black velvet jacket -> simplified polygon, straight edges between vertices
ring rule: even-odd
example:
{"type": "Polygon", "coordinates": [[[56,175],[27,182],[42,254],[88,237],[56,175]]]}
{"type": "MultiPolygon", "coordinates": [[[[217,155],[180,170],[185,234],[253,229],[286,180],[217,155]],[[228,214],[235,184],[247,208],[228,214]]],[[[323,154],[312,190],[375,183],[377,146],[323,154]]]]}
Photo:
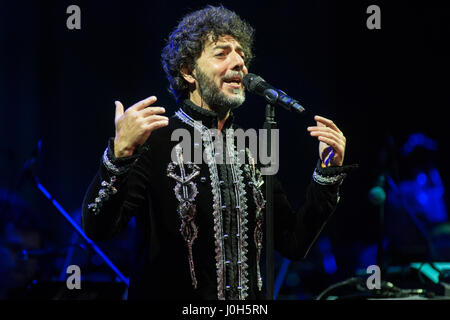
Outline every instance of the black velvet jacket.
{"type": "MultiPolygon", "coordinates": [[[[199,174],[192,179],[198,193],[193,201],[196,211],[194,222],[198,235],[192,245],[192,258],[198,288],[193,287],[189,263],[187,244],[180,231],[181,219],[178,209],[179,201],[175,195],[176,180],[168,176],[168,166],[171,161],[171,152],[178,141],[171,141],[171,133],[178,128],[185,128],[193,133],[193,128],[173,116],[166,127],[154,131],[144,145],[131,157],[115,159],[113,149],[113,139],[110,139],[107,155],[111,162],[119,171],[113,172],[105,166],[104,159],[83,200],[82,224],[87,236],[94,240],[109,239],[125,228],[133,215],[136,219],[136,238],[138,246],[130,280],[129,299],[218,299],[218,280],[216,253],[217,240],[222,241],[226,262],[224,270],[224,299],[239,299],[239,287],[237,267],[239,262],[237,235],[236,197],[230,164],[217,164],[223,209],[221,213],[224,239],[215,238],[213,211],[213,197],[210,172],[207,164],[198,164],[199,174]]],[[[275,178],[274,195],[274,244],[277,251],[291,260],[300,260],[305,256],[337,205],[339,184],[323,185],[312,180],[307,190],[306,200],[297,212],[293,212],[279,182],[275,178]]],[[[248,280],[247,299],[264,299],[264,291],[259,290],[257,284],[257,269],[256,246],[254,239],[256,209],[251,182],[244,176],[247,218],[247,269],[245,275],[248,280]]],[[[188,100],[181,106],[185,113],[209,128],[217,128],[217,117],[215,113],[198,107],[188,100]]],[[[227,120],[222,131],[234,126],[232,113],[227,120]]],[[[264,184],[260,190],[265,194],[264,184]]]]}

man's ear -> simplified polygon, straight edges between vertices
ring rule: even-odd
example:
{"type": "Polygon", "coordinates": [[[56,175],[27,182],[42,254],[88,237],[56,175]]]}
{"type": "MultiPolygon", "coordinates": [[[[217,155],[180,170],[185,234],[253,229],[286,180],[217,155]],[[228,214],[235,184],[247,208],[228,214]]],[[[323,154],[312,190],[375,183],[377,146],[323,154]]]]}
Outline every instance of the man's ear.
{"type": "Polygon", "coordinates": [[[194,70],[190,70],[190,69],[186,67],[182,67],[181,69],[181,73],[183,77],[188,83],[193,84],[195,83],[195,79],[194,70]]]}

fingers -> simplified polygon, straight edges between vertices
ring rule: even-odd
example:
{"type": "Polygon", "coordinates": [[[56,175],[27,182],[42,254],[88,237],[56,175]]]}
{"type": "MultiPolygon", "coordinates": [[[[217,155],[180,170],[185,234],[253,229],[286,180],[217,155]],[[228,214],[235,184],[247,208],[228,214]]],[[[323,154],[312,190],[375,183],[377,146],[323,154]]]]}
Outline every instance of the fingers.
{"type": "Polygon", "coordinates": [[[307,129],[310,133],[311,136],[324,136],[332,139],[341,140],[345,141],[345,137],[343,135],[328,127],[314,126],[316,127],[308,127],[307,129]]]}
{"type": "Polygon", "coordinates": [[[333,121],[323,117],[319,116],[315,116],[314,118],[317,122],[317,126],[312,126],[307,128],[311,136],[316,137],[320,142],[319,147],[319,151],[320,155],[327,146],[331,146],[335,152],[333,157],[332,162],[337,165],[342,165],[345,152],[346,144],[346,138],[333,121]]]}
{"type": "Polygon", "coordinates": [[[310,127],[309,126],[308,131],[310,131],[310,135],[314,137],[317,137],[319,141],[322,141],[326,143],[331,146],[338,145],[342,146],[343,149],[345,149],[346,142],[346,138],[341,134],[337,133],[337,132],[330,129],[331,128],[319,127],[310,127]],[[327,143],[331,141],[333,141],[333,143],[327,143]],[[324,139],[322,138],[326,138],[326,140],[324,139]]]}
{"type": "Polygon", "coordinates": [[[339,150],[344,150],[345,148],[346,142],[345,137],[336,133],[332,131],[321,131],[317,130],[319,131],[313,131],[311,132],[311,136],[315,136],[318,140],[323,142],[333,147],[334,148],[339,146],[339,150]]]}
{"type": "MultiPolygon", "coordinates": [[[[156,96],[151,96],[134,104],[134,105],[127,109],[128,112],[131,113],[137,112],[142,110],[143,111],[142,116],[146,116],[156,114],[164,113],[166,109],[159,107],[149,108],[145,108],[152,104],[156,102],[157,100],[156,96]]],[[[124,107],[122,103],[119,101],[115,101],[116,108],[115,119],[117,121],[119,117],[123,115],[124,111],[124,107]]]]}
{"type": "Polygon", "coordinates": [[[315,116],[314,118],[317,122],[317,126],[311,126],[306,129],[310,132],[311,136],[318,136],[316,137],[323,136],[332,139],[336,139],[344,143],[345,146],[346,139],[342,132],[339,129],[334,123],[333,121],[323,117],[319,116],[315,116]]]}
{"type": "Polygon", "coordinates": [[[334,149],[339,153],[339,151],[343,151],[346,145],[341,142],[334,139],[322,136],[320,136],[319,135],[318,140],[325,143],[330,146],[334,149]]]}
{"type": "MultiPolygon", "coordinates": [[[[318,137],[318,140],[332,147],[335,152],[334,159],[335,157],[338,162],[342,162],[345,152],[345,145],[342,144],[335,141],[335,140],[324,137],[318,137]]],[[[338,164],[341,165],[341,164],[342,163],[338,164]]]]}
{"type": "Polygon", "coordinates": [[[156,115],[152,115],[146,118],[145,119],[146,123],[149,124],[154,123],[152,122],[164,121],[168,122],[169,121],[168,117],[164,116],[156,115]]]}
{"type": "Polygon", "coordinates": [[[334,123],[332,120],[319,116],[315,116],[314,119],[322,124],[335,130],[339,133],[342,134],[342,133],[339,129],[334,123]]]}
{"type": "Polygon", "coordinates": [[[119,101],[115,101],[116,110],[115,113],[115,121],[117,121],[119,117],[123,115],[124,111],[124,108],[121,102],[119,101]]]}
{"type": "Polygon", "coordinates": [[[165,113],[165,108],[157,106],[153,107],[149,107],[145,108],[144,109],[139,111],[140,115],[144,117],[148,117],[148,116],[160,114],[165,113]]]}
{"type": "Polygon", "coordinates": [[[134,105],[129,108],[130,109],[133,111],[138,111],[143,109],[152,104],[156,102],[157,100],[156,96],[151,96],[134,104],[134,105]]]}
{"type": "Polygon", "coordinates": [[[150,132],[160,128],[164,127],[168,125],[168,120],[159,120],[161,121],[156,121],[152,122],[147,126],[147,130],[150,131],[150,132]]]}

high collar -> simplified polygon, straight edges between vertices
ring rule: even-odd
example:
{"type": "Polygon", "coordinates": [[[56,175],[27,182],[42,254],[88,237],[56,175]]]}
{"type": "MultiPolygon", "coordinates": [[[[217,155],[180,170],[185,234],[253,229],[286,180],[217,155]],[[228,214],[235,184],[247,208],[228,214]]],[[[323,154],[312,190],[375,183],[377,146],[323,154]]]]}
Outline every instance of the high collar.
{"type": "MultiPolygon", "coordinates": [[[[197,121],[201,121],[203,125],[209,128],[217,128],[218,120],[218,115],[213,111],[202,108],[198,106],[188,99],[185,99],[181,107],[184,112],[195,120],[197,121]]],[[[234,118],[232,111],[231,110],[229,116],[226,120],[222,130],[230,128],[232,126],[234,118]]]]}

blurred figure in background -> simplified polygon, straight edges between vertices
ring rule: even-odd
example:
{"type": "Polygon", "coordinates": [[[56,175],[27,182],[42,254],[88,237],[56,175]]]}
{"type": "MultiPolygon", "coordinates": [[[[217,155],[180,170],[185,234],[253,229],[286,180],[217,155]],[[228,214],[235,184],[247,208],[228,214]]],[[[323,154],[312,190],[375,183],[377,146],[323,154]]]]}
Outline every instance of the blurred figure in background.
{"type": "Polygon", "coordinates": [[[390,257],[399,263],[405,262],[429,260],[450,260],[450,231],[446,206],[445,189],[439,170],[439,152],[437,142],[429,137],[422,133],[412,133],[397,152],[399,153],[395,158],[398,169],[398,178],[387,176],[387,216],[388,236],[390,240],[390,257]]]}

